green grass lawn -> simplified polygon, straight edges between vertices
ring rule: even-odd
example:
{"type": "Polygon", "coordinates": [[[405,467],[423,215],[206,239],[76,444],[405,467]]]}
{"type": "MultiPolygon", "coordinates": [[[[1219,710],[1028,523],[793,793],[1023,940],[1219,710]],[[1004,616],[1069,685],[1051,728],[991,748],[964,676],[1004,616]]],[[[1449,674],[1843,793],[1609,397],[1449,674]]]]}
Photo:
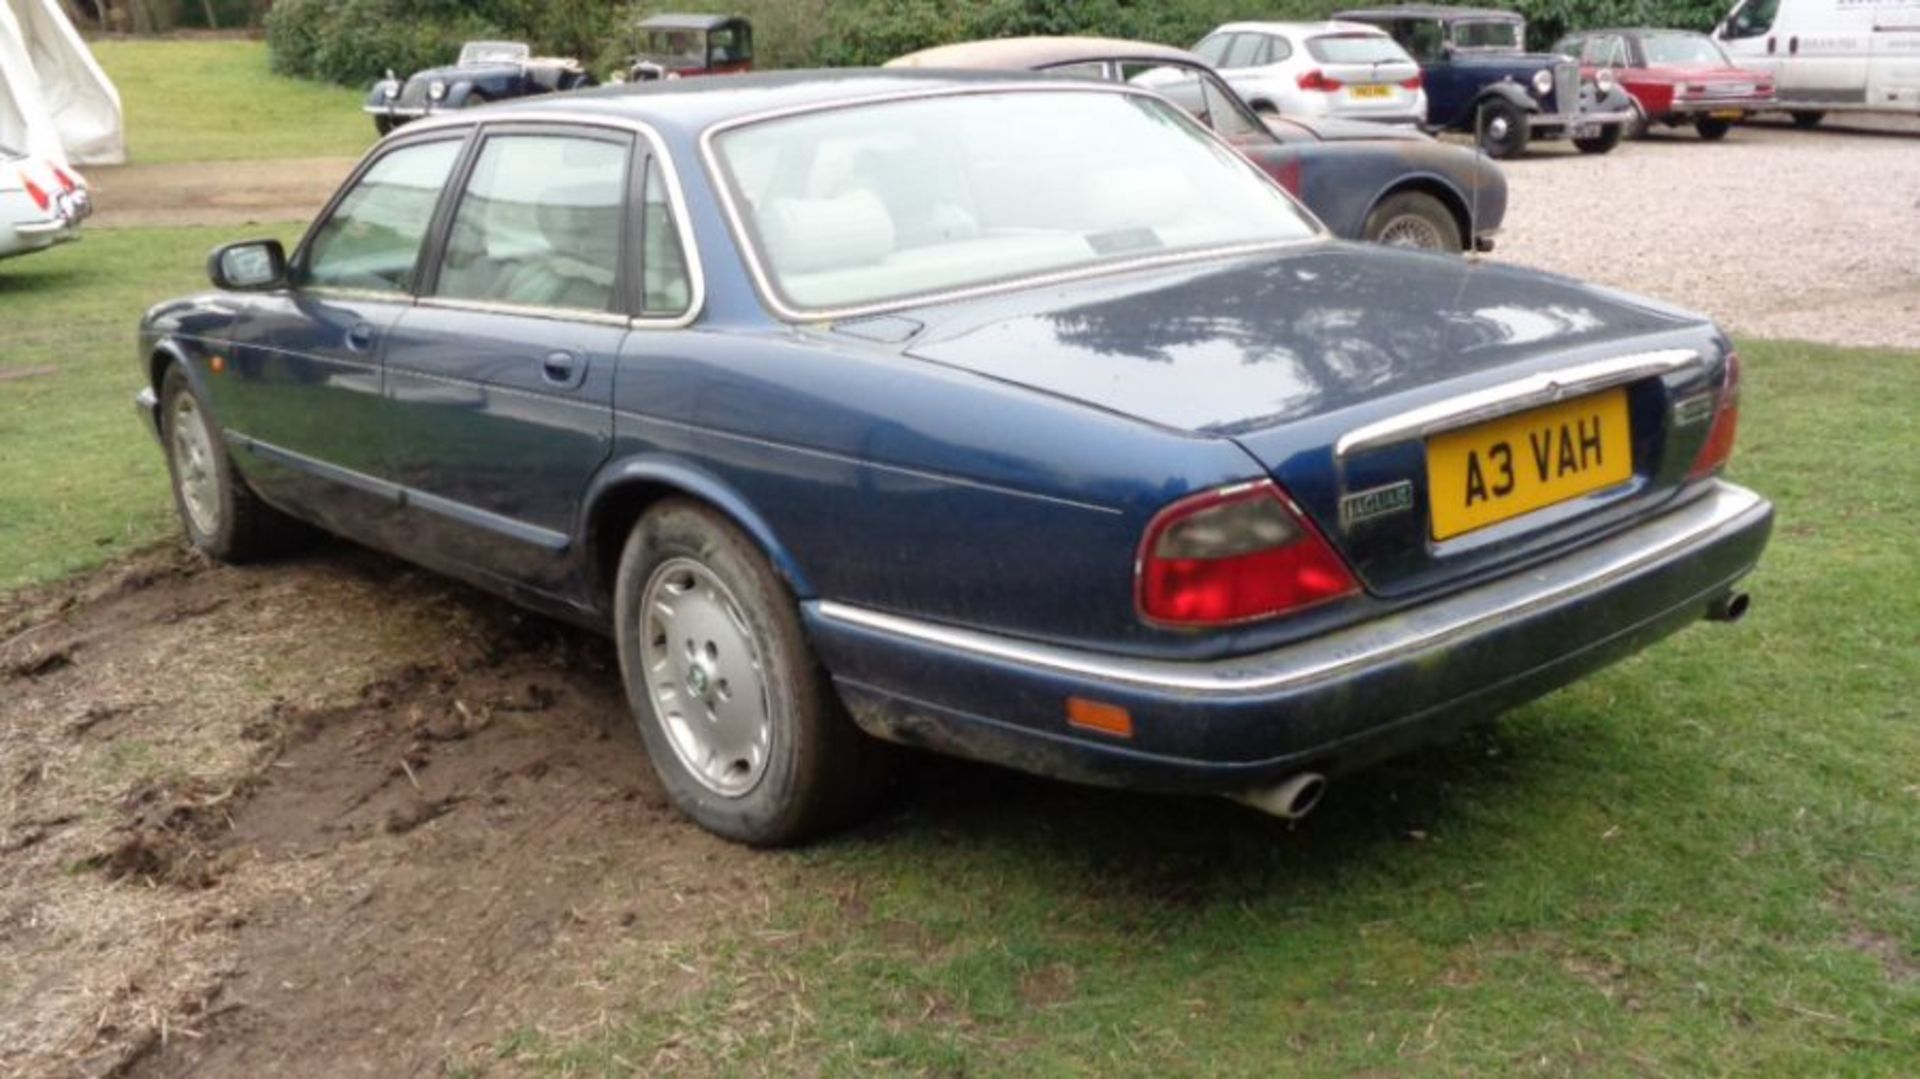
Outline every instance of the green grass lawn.
{"type": "MultiPolygon", "coordinates": [[[[1321,1071],[1913,1074],[1920,1066],[1920,501],[1920,355],[1749,341],[1738,478],[1777,499],[1781,516],[1744,624],[1696,627],[1648,654],[1513,714],[1479,736],[1337,783],[1319,814],[1295,829],[1222,802],[1156,799],[1084,790],[948,762],[918,765],[894,809],[869,828],[801,854],[767,855],[778,898],[725,932],[684,942],[671,958],[674,989],[631,1000],[613,1031],[575,1039],[518,1031],[497,1052],[535,1070],[621,1071],[657,1060],[723,1070],[998,1072],[1321,1071]]],[[[159,453],[127,407],[138,380],[131,331],[147,303],[199,287],[206,248],[232,235],[222,230],[117,230],[0,268],[0,591],[83,569],[174,532],[159,453]]],[[[615,933],[608,963],[659,962],[623,949],[615,933]]]]}
{"type": "Polygon", "coordinates": [[[359,111],[363,94],[356,90],[276,76],[270,73],[264,42],[239,40],[108,40],[93,43],[93,52],[122,95],[131,164],[148,164],[241,159],[358,156],[375,141],[371,120],[359,111]]]}

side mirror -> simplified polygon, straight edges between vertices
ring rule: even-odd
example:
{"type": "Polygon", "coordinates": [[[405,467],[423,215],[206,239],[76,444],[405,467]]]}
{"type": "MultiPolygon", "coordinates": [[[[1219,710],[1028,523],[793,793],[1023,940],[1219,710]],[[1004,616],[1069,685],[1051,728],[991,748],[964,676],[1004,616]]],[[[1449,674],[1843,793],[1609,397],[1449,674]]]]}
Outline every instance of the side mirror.
{"type": "Polygon", "coordinates": [[[280,241],[268,239],[237,242],[217,248],[208,257],[208,276],[216,288],[228,291],[261,291],[284,287],[287,282],[286,254],[280,241]]]}

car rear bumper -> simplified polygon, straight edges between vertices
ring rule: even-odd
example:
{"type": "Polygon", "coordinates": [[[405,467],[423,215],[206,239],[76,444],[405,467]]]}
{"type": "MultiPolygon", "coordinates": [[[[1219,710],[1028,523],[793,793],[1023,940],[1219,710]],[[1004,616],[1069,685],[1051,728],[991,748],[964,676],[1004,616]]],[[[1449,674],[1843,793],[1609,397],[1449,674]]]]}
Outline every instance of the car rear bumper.
{"type": "Polygon", "coordinates": [[[1608,111],[1589,111],[1572,114],[1546,113],[1528,114],[1528,124],[1531,132],[1538,135],[1548,135],[1565,132],[1571,137],[1587,137],[1586,133],[1607,126],[1624,124],[1632,120],[1634,114],[1630,108],[1608,111]]]}
{"type": "Polygon", "coordinates": [[[1338,774],[1435,738],[1569,683],[1699,619],[1724,601],[1756,563],[1771,531],[1772,506],[1751,491],[1716,481],[1703,494],[1651,521],[1543,565],[1376,620],[1261,654],[1197,663],[1098,654],[913,620],[820,600],[803,605],[808,628],[856,722],[878,737],[1081,782],[1176,792],[1236,794],[1260,788],[1303,770],[1338,774]],[[1073,696],[1126,709],[1133,735],[1125,739],[1083,731],[1065,722],[1065,701],[1073,696]]]}
{"type": "Polygon", "coordinates": [[[1743,117],[1755,112],[1779,108],[1778,104],[1770,99],[1741,98],[1725,100],[1704,99],[1672,102],[1661,117],[1690,118],[1726,113],[1738,113],[1743,117]]]}

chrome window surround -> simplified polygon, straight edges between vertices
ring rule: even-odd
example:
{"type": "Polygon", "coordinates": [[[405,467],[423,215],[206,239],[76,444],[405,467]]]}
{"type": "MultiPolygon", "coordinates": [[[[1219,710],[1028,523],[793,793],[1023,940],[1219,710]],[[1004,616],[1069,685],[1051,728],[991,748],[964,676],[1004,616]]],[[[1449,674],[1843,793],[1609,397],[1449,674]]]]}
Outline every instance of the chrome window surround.
{"type": "Polygon", "coordinates": [[[632,329],[680,329],[692,324],[705,308],[706,286],[702,257],[690,221],[678,166],[655,128],[643,121],[603,116],[587,116],[544,108],[481,120],[455,115],[417,121],[406,126],[408,136],[444,130],[472,129],[483,137],[490,129],[528,124],[544,124],[607,129],[638,135],[653,158],[660,161],[689,276],[689,300],[687,308],[676,316],[633,316],[555,307],[454,299],[352,289],[311,288],[299,291],[313,295],[391,302],[399,304],[628,327],[632,329]]]}
{"type": "Polygon", "coordinates": [[[1703,355],[1693,349],[1670,349],[1625,355],[1527,376],[1430,404],[1348,431],[1335,442],[1335,459],[1343,459],[1354,454],[1471,425],[1481,421],[1656,376],[1704,365],[1703,355]]]}
{"type": "Polygon", "coordinates": [[[733,237],[763,302],[779,317],[788,322],[833,321],[1160,266],[1226,258],[1291,247],[1327,239],[1331,234],[1315,215],[1216,132],[1158,94],[1132,86],[1086,80],[1066,82],[1004,82],[882,93],[856,98],[783,107],[721,121],[702,131],[700,144],[709,182],[717,194],[733,237]],[[1215,246],[1191,251],[1104,262],[1066,270],[1039,273],[956,288],[862,304],[818,309],[791,306],[781,297],[763,263],[714,147],[715,137],[737,128],[794,116],[910,101],[981,94],[1031,92],[1060,93],[1109,93],[1139,96],[1159,103],[1224,149],[1249,172],[1284,195],[1313,229],[1311,235],[1298,239],[1215,246]]]}
{"type": "Polygon", "coordinates": [[[1328,680],[1364,668],[1402,661],[1420,652],[1526,614],[1592,595],[1636,572],[1743,527],[1768,510],[1766,501],[1747,489],[1716,480],[1703,495],[1633,528],[1532,570],[1503,577],[1478,588],[1268,652],[1213,661],[1184,661],[1112,655],[909,618],[830,600],[818,601],[815,610],[822,619],[985,659],[1155,691],[1223,697],[1284,691],[1328,680]]]}

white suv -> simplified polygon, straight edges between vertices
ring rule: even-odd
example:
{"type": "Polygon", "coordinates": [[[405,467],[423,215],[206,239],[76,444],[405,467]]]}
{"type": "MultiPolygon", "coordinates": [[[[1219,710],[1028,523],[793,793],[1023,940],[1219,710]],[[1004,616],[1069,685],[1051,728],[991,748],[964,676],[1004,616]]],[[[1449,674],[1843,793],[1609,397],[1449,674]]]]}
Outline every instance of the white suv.
{"type": "Polygon", "coordinates": [[[1364,24],[1345,22],[1288,23],[1280,22],[1239,22],[1222,25],[1193,47],[1257,111],[1282,115],[1319,116],[1414,124],[1425,123],[1427,103],[1418,63],[1384,31],[1364,24]]]}

